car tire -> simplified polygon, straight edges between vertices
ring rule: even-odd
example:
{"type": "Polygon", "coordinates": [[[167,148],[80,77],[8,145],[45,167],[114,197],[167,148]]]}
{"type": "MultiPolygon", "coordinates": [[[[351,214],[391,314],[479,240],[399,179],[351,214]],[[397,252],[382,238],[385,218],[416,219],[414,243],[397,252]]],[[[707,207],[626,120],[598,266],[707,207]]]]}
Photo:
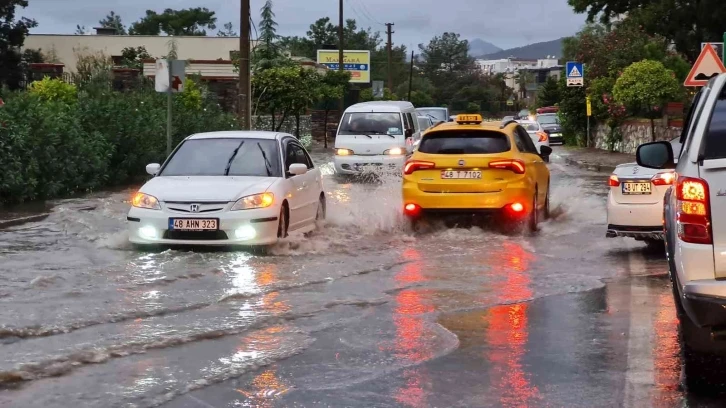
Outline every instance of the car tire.
{"type": "Polygon", "coordinates": [[[550,191],[549,182],[548,180],[548,185],[544,210],[543,211],[543,219],[547,221],[550,217],[550,191]]]}
{"type": "Polygon", "coordinates": [[[724,364],[726,360],[722,348],[711,337],[710,329],[696,326],[685,313],[680,318],[680,336],[681,336],[684,385],[689,393],[706,395],[715,393],[723,389],[726,384],[724,364]]]}
{"type": "Polygon", "coordinates": [[[284,203],[281,208],[279,218],[277,237],[280,239],[288,237],[288,228],[289,224],[288,217],[289,211],[286,203],[284,203]]]}
{"type": "Polygon", "coordinates": [[[537,195],[538,197],[538,191],[536,188],[535,192],[532,205],[533,206],[528,218],[527,222],[528,230],[531,232],[536,232],[538,229],[539,215],[539,211],[537,206],[538,204],[537,195]]]}
{"type": "Polygon", "coordinates": [[[323,221],[326,219],[327,210],[325,197],[321,194],[316,214],[316,219],[315,217],[316,222],[323,221]]]}

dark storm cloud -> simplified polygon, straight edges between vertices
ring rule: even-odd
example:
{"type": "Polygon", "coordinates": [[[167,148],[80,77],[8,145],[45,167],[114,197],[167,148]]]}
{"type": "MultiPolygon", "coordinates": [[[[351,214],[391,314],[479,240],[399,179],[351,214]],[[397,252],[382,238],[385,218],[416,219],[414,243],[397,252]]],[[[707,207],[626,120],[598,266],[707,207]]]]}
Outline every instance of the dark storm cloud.
{"type": "MultiPolygon", "coordinates": [[[[584,17],[573,13],[565,0],[512,0],[505,2],[498,0],[345,0],[345,18],[355,18],[361,26],[384,31],[383,23],[394,22],[394,43],[412,45],[428,41],[433,36],[448,31],[460,33],[464,38],[480,38],[505,48],[558,38],[575,33],[583,23],[584,17]]],[[[239,26],[239,4],[237,0],[125,0],[112,7],[109,2],[100,2],[96,0],[30,0],[30,6],[20,14],[34,18],[40,23],[35,33],[73,33],[77,24],[92,28],[112,9],[123,18],[125,25],[137,20],[150,8],[160,12],[165,8],[207,7],[217,12],[219,26],[229,21],[239,26]]],[[[280,34],[287,35],[303,35],[310,24],[318,18],[328,16],[337,21],[337,0],[273,0],[280,34]]],[[[258,19],[262,0],[252,0],[253,15],[258,19]]]]}

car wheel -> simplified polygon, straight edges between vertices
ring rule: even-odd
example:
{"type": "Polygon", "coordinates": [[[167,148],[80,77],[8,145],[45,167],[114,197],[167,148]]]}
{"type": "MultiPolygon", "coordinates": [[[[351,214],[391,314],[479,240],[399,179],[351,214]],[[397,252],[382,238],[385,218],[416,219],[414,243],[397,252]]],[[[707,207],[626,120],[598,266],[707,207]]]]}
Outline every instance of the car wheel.
{"type": "Polygon", "coordinates": [[[538,197],[538,192],[536,189],[535,192],[532,205],[533,205],[532,209],[529,216],[528,223],[528,227],[530,232],[536,232],[538,228],[539,215],[538,204],[537,195],[538,197]]]}
{"type": "Polygon", "coordinates": [[[315,220],[318,221],[324,221],[326,218],[326,202],[325,198],[322,194],[320,197],[315,220]]]}
{"type": "Polygon", "coordinates": [[[680,329],[682,348],[682,354],[684,374],[684,384],[689,393],[700,394],[711,394],[722,390],[726,381],[724,376],[726,372],[723,367],[726,360],[721,346],[711,338],[710,329],[696,326],[688,316],[684,313],[680,319],[680,329]]]}
{"type": "Polygon", "coordinates": [[[289,223],[287,217],[288,213],[286,204],[283,204],[280,211],[279,219],[278,230],[277,234],[278,238],[286,238],[288,235],[288,227],[289,223]]]}

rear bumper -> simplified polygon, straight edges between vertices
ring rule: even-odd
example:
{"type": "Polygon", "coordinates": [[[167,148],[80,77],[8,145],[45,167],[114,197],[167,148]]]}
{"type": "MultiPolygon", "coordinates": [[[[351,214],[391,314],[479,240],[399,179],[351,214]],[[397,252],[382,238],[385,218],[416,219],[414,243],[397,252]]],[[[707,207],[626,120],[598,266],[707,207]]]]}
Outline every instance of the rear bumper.
{"type": "Polygon", "coordinates": [[[432,193],[421,191],[416,182],[405,182],[403,186],[403,200],[404,206],[411,203],[420,206],[423,213],[479,212],[486,213],[500,210],[511,203],[520,202],[526,209],[525,213],[530,212],[533,199],[533,190],[528,188],[508,188],[495,192],[471,193],[432,193]]]}
{"type": "Polygon", "coordinates": [[[611,224],[608,224],[607,228],[606,237],[610,238],[621,237],[629,237],[639,239],[653,239],[660,240],[664,239],[663,227],[661,225],[655,226],[627,226],[611,224]]]}
{"type": "Polygon", "coordinates": [[[560,134],[553,136],[553,134],[548,134],[548,138],[551,144],[563,144],[564,142],[564,137],[560,134]]]}
{"type": "Polygon", "coordinates": [[[703,280],[691,281],[683,286],[683,306],[689,316],[697,326],[703,327],[726,326],[726,281],[714,280],[703,280]]]}
{"type": "Polygon", "coordinates": [[[638,239],[644,239],[648,238],[657,239],[663,239],[663,204],[662,199],[655,203],[637,204],[616,203],[611,191],[608,195],[607,210],[607,237],[630,237],[638,239]]]}

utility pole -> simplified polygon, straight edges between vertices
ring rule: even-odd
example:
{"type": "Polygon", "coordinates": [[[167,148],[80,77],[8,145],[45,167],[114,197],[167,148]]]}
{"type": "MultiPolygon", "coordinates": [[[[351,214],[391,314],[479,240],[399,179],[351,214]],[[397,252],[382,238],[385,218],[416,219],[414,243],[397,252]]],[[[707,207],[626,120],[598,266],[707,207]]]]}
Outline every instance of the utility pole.
{"type": "Polygon", "coordinates": [[[391,30],[394,23],[386,23],[387,29],[387,36],[388,40],[387,44],[388,72],[388,87],[390,92],[393,92],[393,77],[392,72],[393,74],[392,65],[392,34],[395,32],[391,30]]]}
{"type": "Polygon", "coordinates": [[[412,49],[411,56],[410,68],[409,77],[408,100],[409,102],[411,101],[412,85],[413,70],[414,64],[414,52],[412,49]]]}
{"type": "MultiPolygon", "coordinates": [[[[338,30],[339,52],[338,63],[340,72],[344,72],[344,16],[343,12],[344,2],[343,0],[339,0],[339,25],[338,30]]],[[[339,103],[339,118],[342,118],[343,113],[344,109],[345,89],[339,103]]]]}
{"type": "Polygon", "coordinates": [[[251,77],[250,54],[250,0],[241,0],[240,20],[239,69],[239,83],[238,88],[239,96],[238,105],[239,121],[243,130],[251,130],[251,77]]]}

